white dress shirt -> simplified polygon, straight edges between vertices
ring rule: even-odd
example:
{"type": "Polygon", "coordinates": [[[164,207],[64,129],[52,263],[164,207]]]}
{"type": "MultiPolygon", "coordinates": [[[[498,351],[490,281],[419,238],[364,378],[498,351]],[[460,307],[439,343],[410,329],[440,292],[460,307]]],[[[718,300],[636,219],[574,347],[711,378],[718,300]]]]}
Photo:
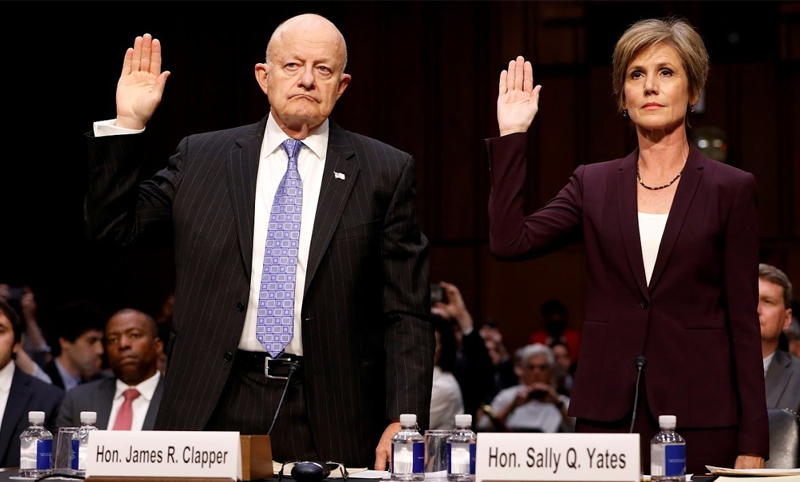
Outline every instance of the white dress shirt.
{"type": "Polygon", "coordinates": [[[762,360],[764,373],[765,377],[770,367],[774,357],[775,353],[775,351],[773,351],[773,352],[762,360]]]}
{"type": "Polygon", "coordinates": [[[663,234],[667,220],[669,214],[655,214],[638,212],[639,229],[642,252],[647,284],[649,285],[651,279],[663,234]]]}
{"type": "MultiPolygon", "coordinates": [[[[265,350],[256,337],[257,313],[259,293],[269,217],[275,194],[288,166],[288,157],[281,144],[290,137],[279,128],[270,111],[261,148],[256,187],[251,282],[244,327],[238,347],[243,350],[264,352],[265,350]]],[[[303,201],[301,215],[300,240],[295,290],[293,338],[284,352],[302,356],[301,313],[309,251],[326,158],[329,133],[329,121],[327,120],[302,142],[307,146],[301,149],[298,156],[298,169],[303,188],[303,201]]],[[[125,129],[115,126],[115,120],[94,122],[94,133],[97,138],[105,135],[134,134],[145,131],[125,129]]]]}
{"type": "Polygon", "coordinates": [[[434,366],[429,428],[434,429],[451,430],[455,428],[455,415],[464,413],[462,393],[459,385],[452,373],[443,371],[439,366],[434,366]]]}
{"type": "MultiPolygon", "coordinates": [[[[281,144],[290,137],[282,131],[270,113],[261,150],[257,179],[254,220],[253,249],[250,289],[244,327],[239,345],[241,350],[265,352],[265,350],[256,337],[257,312],[269,217],[275,194],[288,166],[288,157],[281,144]]],[[[325,164],[329,133],[329,121],[327,120],[302,142],[307,146],[301,149],[298,156],[298,170],[302,181],[303,195],[297,273],[296,278],[294,308],[294,328],[293,337],[284,352],[302,356],[301,314],[308,259],[312,234],[325,164]]]]}
{"type": "Polygon", "coordinates": [[[123,394],[126,389],[135,388],[140,392],[140,396],[132,401],[132,406],[133,414],[131,428],[132,431],[141,431],[148,410],[161,376],[159,371],[156,371],[155,375],[135,386],[130,386],[126,384],[119,379],[116,380],[116,388],[113,400],[107,429],[112,430],[114,426],[118,413],[125,398],[123,394]]]}
{"type": "MultiPolygon", "coordinates": [[[[14,373],[15,369],[15,364],[13,360],[10,360],[6,366],[0,370],[0,430],[2,430],[2,421],[7,404],[14,373]]],[[[24,417],[28,417],[26,413],[24,417]]]]}

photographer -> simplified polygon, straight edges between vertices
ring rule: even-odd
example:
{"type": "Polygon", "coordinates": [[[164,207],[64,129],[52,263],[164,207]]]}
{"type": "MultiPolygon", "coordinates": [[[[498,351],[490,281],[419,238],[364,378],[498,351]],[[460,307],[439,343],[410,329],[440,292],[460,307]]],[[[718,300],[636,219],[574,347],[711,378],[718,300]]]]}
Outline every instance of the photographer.
{"type": "Polygon", "coordinates": [[[551,349],[543,344],[532,344],[519,349],[515,355],[515,368],[520,380],[520,384],[503,390],[497,394],[490,406],[479,412],[477,426],[482,431],[542,432],[566,432],[574,430],[574,419],[567,415],[569,398],[556,392],[553,367],[554,357],[551,349]]]}
{"type": "Polygon", "coordinates": [[[441,281],[438,285],[431,285],[431,314],[452,324],[458,344],[456,363],[453,372],[460,386],[463,397],[464,413],[471,414],[475,420],[477,410],[480,405],[490,400],[495,392],[494,369],[489,353],[479,331],[474,325],[472,316],[468,310],[458,287],[453,284],[441,281]]]}

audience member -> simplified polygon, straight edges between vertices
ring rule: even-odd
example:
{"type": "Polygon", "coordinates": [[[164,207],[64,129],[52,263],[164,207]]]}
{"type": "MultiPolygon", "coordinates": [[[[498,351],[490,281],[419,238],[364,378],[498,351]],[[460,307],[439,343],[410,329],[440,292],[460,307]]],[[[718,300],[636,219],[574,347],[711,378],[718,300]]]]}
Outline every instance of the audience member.
{"type": "Polygon", "coordinates": [[[573,431],[575,420],[567,415],[569,397],[556,393],[553,368],[554,357],[551,349],[545,345],[537,343],[520,348],[515,354],[516,365],[520,381],[518,385],[501,391],[492,401],[489,410],[485,409],[479,412],[477,426],[482,431],[542,432],[554,432],[573,431]]]}
{"type": "Polygon", "coordinates": [[[434,318],[433,322],[435,330],[436,348],[434,356],[434,366],[430,418],[430,429],[455,429],[455,415],[464,413],[464,405],[460,385],[452,373],[456,364],[457,341],[451,323],[440,318],[434,318]]]}
{"type": "Polygon", "coordinates": [[[559,393],[567,396],[571,395],[573,383],[573,376],[575,364],[571,360],[571,353],[569,347],[565,342],[559,342],[552,343],[550,347],[553,352],[555,361],[556,387],[559,393]]]}
{"type": "Polygon", "coordinates": [[[465,413],[471,414],[474,418],[478,408],[491,398],[494,388],[493,366],[483,339],[474,326],[472,317],[467,309],[459,289],[451,283],[442,282],[438,284],[443,288],[443,300],[435,302],[431,309],[432,314],[446,320],[454,321],[457,325],[455,330],[456,338],[459,342],[456,365],[453,373],[460,385],[464,404],[465,413]]]}
{"type": "Polygon", "coordinates": [[[800,320],[798,320],[795,309],[793,308],[792,320],[788,328],[783,332],[788,342],[788,352],[795,357],[800,358],[800,320]]]}
{"type": "Polygon", "coordinates": [[[580,340],[580,333],[576,330],[568,327],[569,322],[567,306],[559,300],[555,299],[550,299],[542,304],[540,308],[540,312],[544,325],[544,329],[535,331],[530,335],[529,344],[540,343],[549,346],[557,342],[563,342],[568,346],[570,353],[572,364],[577,363],[580,340]]]}
{"type": "Polygon", "coordinates": [[[45,411],[45,424],[51,431],[55,429],[54,422],[58,414],[58,410],[64,395],[63,390],[41,381],[17,369],[14,359],[15,355],[19,350],[23,329],[22,321],[17,313],[4,299],[0,299],[0,421],[0,459],[3,468],[20,466],[20,435],[24,429],[28,427],[28,411],[45,411]]]}
{"type": "Polygon", "coordinates": [[[50,377],[53,384],[68,391],[79,384],[102,377],[103,336],[102,332],[105,320],[103,312],[91,302],[80,300],[67,303],[56,310],[49,325],[51,333],[51,349],[55,358],[43,368],[50,377]]]}
{"type": "Polygon", "coordinates": [[[519,379],[514,369],[514,364],[503,341],[502,335],[496,321],[490,318],[481,327],[479,331],[490,357],[493,366],[494,388],[490,396],[486,398],[487,402],[494,398],[494,396],[502,390],[518,384],[519,379]]]}
{"type": "Polygon", "coordinates": [[[761,263],[759,267],[759,297],[758,312],[760,325],[762,353],[765,377],[766,399],[768,407],[792,409],[796,413],[800,412],[800,361],[785,351],[778,348],[778,341],[783,331],[789,327],[792,319],[791,301],[792,297],[792,285],[785,273],[774,266],[761,263]]]}
{"type": "Polygon", "coordinates": [[[109,364],[115,376],[75,387],[66,394],[58,419],[58,427],[80,425],[80,411],[95,411],[97,415],[96,426],[101,429],[128,430],[152,430],[163,392],[163,378],[158,369],[158,356],[162,349],[162,342],[158,335],[156,323],[149,315],[136,310],[123,308],[110,318],[106,327],[105,336],[109,364]]]}

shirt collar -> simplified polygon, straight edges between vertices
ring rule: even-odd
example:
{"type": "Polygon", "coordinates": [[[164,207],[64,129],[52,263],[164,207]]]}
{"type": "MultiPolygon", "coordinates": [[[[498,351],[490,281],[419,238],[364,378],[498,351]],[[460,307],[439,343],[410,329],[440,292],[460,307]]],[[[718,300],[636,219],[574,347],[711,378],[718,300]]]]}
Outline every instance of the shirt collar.
{"type": "Polygon", "coordinates": [[[4,368],[0,369],[0,392],[5,393],[9,393],[13,379],[15,368],[15,364],[13,360],[10,360],[8,364],[4,368]]]}
{"type": "Polygon", "coordinates": [[[774,350],[771,354],[766,357],[763,358],[763,367],[765,376],[767,375],[766,374],[769,369],[774,357],[775,353],[775,351],[774,350]]]}
{"type": "Polygon", "coordinates": [[[65,386],[65,389],[68,390],[82,382],[82,378],[79,376],[75,376],[70,373],[61,363],[57,357],[55,360],[55,364],[65,386]]]}
{"type": "MultiPolygon", "coordinates": [[[[275,120],[271,111],[267,121],[262,149],[262,156],[265,157],[275,152],[289,136],[280,128],[275,120]]],[[[302,141],[309,150],[320,160],[325,158],[327,149],[329,134],[329,119],[326,119],[321,125],[302,141]]]]}
{"type": "Polygon", "coordinates": [[[160,372],[156,371],[155,375],[137,385],[133,386],[127,385],[118,378],[116,380],[116,390],[114,398],[123,397],[123,392],[129,388],[136,388],[140,393],[140,397],[148,401],[149,402],[152,398],[157,387],[160,377],[160,372]]]}

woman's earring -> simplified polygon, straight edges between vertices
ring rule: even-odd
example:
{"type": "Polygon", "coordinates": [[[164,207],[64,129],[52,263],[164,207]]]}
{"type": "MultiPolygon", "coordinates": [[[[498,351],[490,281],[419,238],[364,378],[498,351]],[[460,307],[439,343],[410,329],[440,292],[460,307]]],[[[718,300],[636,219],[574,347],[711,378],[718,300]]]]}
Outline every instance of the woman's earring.
{"type": "Polygon", "coordinates": [[[625,109],[622,114],[623,118],[627,119],[628,117],[628,113],[627,109],[625,109]]]}

